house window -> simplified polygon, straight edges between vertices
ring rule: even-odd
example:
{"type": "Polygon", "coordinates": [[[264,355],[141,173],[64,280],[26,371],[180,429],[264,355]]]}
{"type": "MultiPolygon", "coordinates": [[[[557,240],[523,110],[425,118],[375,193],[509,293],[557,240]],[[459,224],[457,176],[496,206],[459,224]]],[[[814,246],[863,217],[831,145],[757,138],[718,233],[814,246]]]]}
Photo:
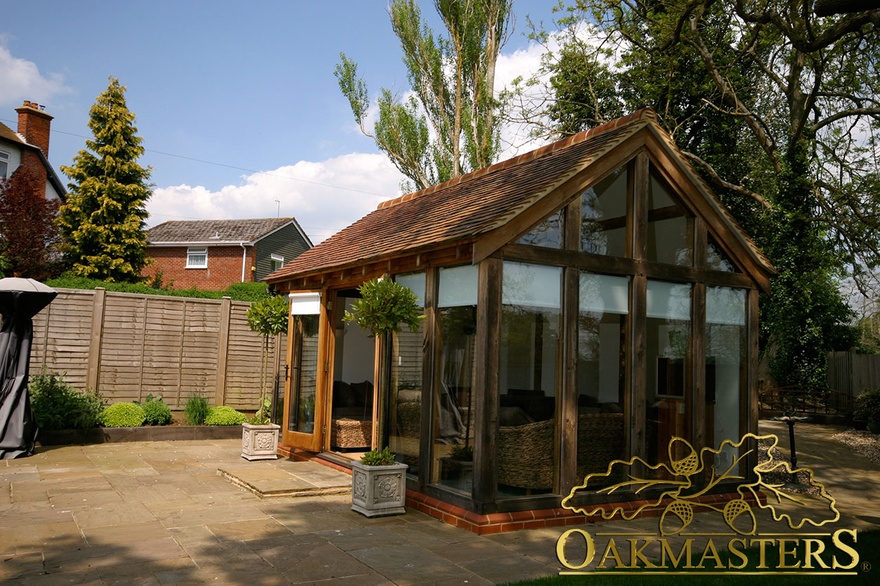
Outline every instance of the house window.
{"type": "Polygon", "coordinates": [[[8,176],[9,157],[9,153],[4,151],[0,151],[0,178],[4,178],[8,176]]]}
{"type": "Polygon", "coordinates": [[[280,255],[272,253],[270,257],[271,272],[274,272],[282,268],[284,264],[284,257],[280,255]]]}
{"type": "Polygon", "coordinates": [[[187,259],[186,268],[207,268],[207,263],[208,253],[207,248],[189,248],[187,251],[187,259]]]}

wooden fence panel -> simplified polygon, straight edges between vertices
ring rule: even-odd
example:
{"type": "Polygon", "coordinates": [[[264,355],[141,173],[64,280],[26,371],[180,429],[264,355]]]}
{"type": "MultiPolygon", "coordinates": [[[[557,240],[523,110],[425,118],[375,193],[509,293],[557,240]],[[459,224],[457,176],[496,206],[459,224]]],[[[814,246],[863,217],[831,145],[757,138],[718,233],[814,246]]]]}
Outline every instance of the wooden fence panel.
{"type": "Polygon", "coordinates": [[[100,337],[100,358],[98,364],[97,388],[106,395],[112,395],[115,401],[139,401],[145,398],[141,392],[145,317],[147,300],[143,297],[123,296],[107,292],[105,296],[104,312],[100,337]]]}
{"type": "MultiPolygon", "coordinates": [[[[249,304],[233,302],[231,307],[229,340],[226,357],[227,365],[225,404],[242,409],[254,409],[259,401],[261,369],[263,362],[263,337],[252,333],[247,325],[246,314],[249,304]]],[[[270,339],[269,348],[271,358],[275,346],[270,339]]]]}
{"type": "Polygon", "coordinates": [[[828,357],[828,366],[827,379],[829,388],[848,393],[853,396],[857,396],[864,390],[876,388],[880,388],[880,356],[861,354],[850,352],[831,352],[828,357]]]}
{"type": "MultiPolygon", "coordinates": [[[[210,300],[61,289],[57,298],[34,319],[34,338],[31,355],[31,370],[36,373],[44,364],[49,370],[65,373],[65,381],[82,390],[92,384],[110,402],[144,400],[147,395],[159,396],[175,410],[182,409],[189,397],[199,393],[213,404],[223,404],[246,411],[256,410],[260,392],[261,367],[263,359],[263,338],[248,328],[246,316],[250,303],[210,300]]],[[[274,384],[276,362],[281,364],[279,372],[283,374],[286,336],[282,336],[281,343],[276,346],[274,338],[269,343],[267,389],[274,384]]]]}
{"type": "Polygon", "coordinates": [[[87,387],[90,336],[95,291],[72,291],[68,293],[59,293],[57,298],[34,318],[35,336],[31,351],[31,373],[37,373],[44,363],[50,370],[64,374],[65,380],[75,387],[83,389],[87,387]]]}

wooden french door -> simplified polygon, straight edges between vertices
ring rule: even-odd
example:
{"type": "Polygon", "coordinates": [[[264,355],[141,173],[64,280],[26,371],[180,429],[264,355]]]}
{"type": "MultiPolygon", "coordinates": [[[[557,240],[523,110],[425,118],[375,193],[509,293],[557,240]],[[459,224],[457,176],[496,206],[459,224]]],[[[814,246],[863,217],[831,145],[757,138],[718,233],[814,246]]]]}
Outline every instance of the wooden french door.
{"type": "MultiPolygon", "coordinates": [[[[292,300],[288,332],[289,343],[288,354],[289,371],[285,389],[284,412],[282,422],[282,445],[317,452],[323,448],[323,414],[326,393],[320,391],[325,387],[325,372],[321,365],[326,363],[326,344],[321,333],[325,328],[326,315],[319,296],[315,294],[298,308],[295,293],[292,300]]],[[[299,294],[305,297],[310,294],[299,294]]]]}

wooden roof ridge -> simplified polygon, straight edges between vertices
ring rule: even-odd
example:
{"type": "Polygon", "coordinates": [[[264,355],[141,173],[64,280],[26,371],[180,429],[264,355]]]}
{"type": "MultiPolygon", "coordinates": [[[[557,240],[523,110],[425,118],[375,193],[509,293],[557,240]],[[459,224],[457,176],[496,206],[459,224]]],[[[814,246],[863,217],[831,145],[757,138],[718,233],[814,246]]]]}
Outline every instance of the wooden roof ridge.
{"type": "Polygon", "coordinates": [[[609,121],[597,126],[514,157],[451,179],[441,183],[382,202],[378,205],[377,210],[389,208],[404,202],[442,190],[457,184],[528,162],[548,154],[595,137],[620,127],[640,122],[649,122],[658,123],[657,114],[650,108],[643,108],[625,116],[609,121]]]}

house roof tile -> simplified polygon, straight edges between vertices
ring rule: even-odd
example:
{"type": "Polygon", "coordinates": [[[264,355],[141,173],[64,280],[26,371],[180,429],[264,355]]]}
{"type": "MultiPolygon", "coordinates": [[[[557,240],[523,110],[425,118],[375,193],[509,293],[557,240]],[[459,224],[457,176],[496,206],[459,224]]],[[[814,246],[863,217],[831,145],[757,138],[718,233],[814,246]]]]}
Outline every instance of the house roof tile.
{"type": "Polygon", "coordinates": [[[199,244],[252,242],[294,220],[293,218],[273,218],[267,219],[205,220],[167,221],[148,230],[147,235],[148,244],[159,245],[166,244],[199,244]]]}

